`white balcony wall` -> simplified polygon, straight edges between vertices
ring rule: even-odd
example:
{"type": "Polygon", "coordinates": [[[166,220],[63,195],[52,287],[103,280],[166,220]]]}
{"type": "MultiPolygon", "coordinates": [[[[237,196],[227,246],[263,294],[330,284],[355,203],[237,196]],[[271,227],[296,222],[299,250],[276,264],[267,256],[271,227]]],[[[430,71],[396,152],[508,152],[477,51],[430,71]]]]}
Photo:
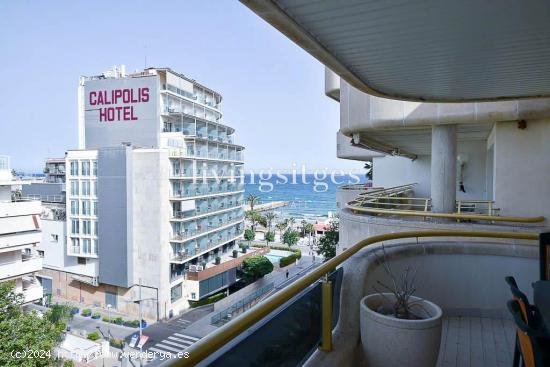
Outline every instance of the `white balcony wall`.
{"type": "Polygon", "coordinates": [[[39,271],[42,269],[42,258],[36,255],[32,257],[23,260],[22,255],[20,251],[14,251],[9,253],[0,254],[0,280],[5,279],[12,278],[39,271]]]}
{"type": "Polygon", "coordinates": [[[38,230],[33,232],[21,233],[17,233],[5,235],[0,235],[0,252],[11,251],[15,249],[20,248],[32,246],[32,244],[39,243],[41,240],[41,234],[38,230]]]}
{"type": "Polygon", "coordinates": [[[7,202],[0,202],[0,218],[4,217],[23,216],[27,215],[40,214],[42,210],[40,201],[23,201],[13,202],[9,201],[7,202]]]}

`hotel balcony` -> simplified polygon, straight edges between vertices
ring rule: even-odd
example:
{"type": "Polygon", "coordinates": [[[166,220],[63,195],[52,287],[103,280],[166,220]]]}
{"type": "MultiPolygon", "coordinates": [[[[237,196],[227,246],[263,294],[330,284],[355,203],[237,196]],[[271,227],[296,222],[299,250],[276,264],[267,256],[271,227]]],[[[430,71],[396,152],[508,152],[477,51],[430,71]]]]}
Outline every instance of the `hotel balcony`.
{"type": "Polygon", "coordinates": [[[215,223],[212,220],[212,224],[208,224],[200,226],[199,225],[193,226],[189,226],[193,228],[186,228],[178,232],[171,234],[170,238],[170,242],[185,242],[203,235],[217,231],[231,226],[243,222],[243,218],[242,216],[234,220],[232,219],[219,221],[215,223]]]}
{"type": "Polygon", "coordinates": [[[173,247],[174,250],[170,258],[170,262],[176,264],[181,264],[201,255],[210,250],[218,247],[235,240],[242,236],[245,231],[242,229],[228,230],[225,235],[207,241],[201,245],[197,244],[196,241],[188,240],[192,244],[178,249],[173,247]]]}
{"type": "Polygon", "coordinates": [[[235,151],[227,150],[222,153],[218,152],[209,152],[204,149],[179,149],[170,147],[169,152],[169,158],[176,159],[194,159],[208,161],[225,161],[238,163],[242,163],[244,160],[244,155],[242,151],[235,151]]]}
{"type": "Polygon", "coordinates": [[[201,188],[188,188],[176,191],[170,196],[170,200],[185,200],[193,198],[219,196],[243,192],[245,187],[242,185],[231,185],[228,187],[214,187],[212,186],[208,188],[205,187],[201,188]]]}
{"type": "Polygon", "coordinates": [[[222,213],[244,206],[243,202],[237,201],[233,202],[227,203],[222,203],[218,205],[210,205],[205,208],[198,208],[186,211],[174,211],[171,218],[171,221],[188,221],[192,219],[196,219],[208,216],[208,215],[216,213],[222,213]]]}

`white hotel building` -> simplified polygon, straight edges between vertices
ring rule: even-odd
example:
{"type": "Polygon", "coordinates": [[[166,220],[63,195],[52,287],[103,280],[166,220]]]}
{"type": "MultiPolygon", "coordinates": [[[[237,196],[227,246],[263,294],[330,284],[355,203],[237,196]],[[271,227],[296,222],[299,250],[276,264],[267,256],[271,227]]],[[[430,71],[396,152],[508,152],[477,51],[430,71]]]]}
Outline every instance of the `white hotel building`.
{"type": "Polygon", "coordinates": [[[46,258],[44,276],[52,279],[52,295],[100,308],[110,304],[119,311],[138,316],[139,285],[141,281],[144,316],[152,319],[169,317],[190,306],[188,300],[198,300],[226,288],[236,281],[236,268],[248,254],[240,256],[233,251],[244,230],[243,165],[243,147],[234,143],[234,129],[221,122],[221,94],[167,68],[150,68],[138,73],[126,75],[123,67],[97,76],[81,78],[79,90],[79,150],[69,150],[66,155],[66,245],[53,247],[46,240],[42,243],[46,258]]]}

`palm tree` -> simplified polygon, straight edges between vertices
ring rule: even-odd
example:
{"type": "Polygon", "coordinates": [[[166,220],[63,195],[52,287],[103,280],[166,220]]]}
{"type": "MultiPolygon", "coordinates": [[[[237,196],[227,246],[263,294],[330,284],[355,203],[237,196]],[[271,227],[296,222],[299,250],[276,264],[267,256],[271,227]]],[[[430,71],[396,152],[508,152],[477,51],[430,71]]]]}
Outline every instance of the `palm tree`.
{"type": "Polygon", "coordinates": [[[288,224],[287,220],[285,220],[279,223],[275,226],[278,231],[279,231],[280,239],[282,242],[282,235],[283,233],[286,229],[288,225],[288,224]]]}
{"type": "Polygon", "coordinates": [[[308,235],[308,245],[311,246],[311,235],[314,233],[315,229],[314,225],[312,223],[308,223],[305,227],[305,231],[308,235]]]}
{"type": "Polygon", "coordinates": [[[269,211],[271,212],[266,213],[265,218],[267,222],[267,225],[268,231],[271,231],[273,221],[276,219],[277,215],[273,212],[269,211]]]}
{"type": "Polygon", "coordinates": [[[301,236],[304,237],[305,237],[306,233],[305,229],[307,224],[307,221],[303,219],[301,222],[301,236]]]}
{"type": "Polygon", "coordinates": [[[257,195],[251,194],[249,194],[246,199],[250,206],[250,211],[254,212],[254,207],[255,205],[260,203],[260,199],[257,195]]]}
{"type": "Polygon", "coordinates": [[[287,220],[288,228],[289,226],[292,230],[295,224],[296,220],[294,217],[292,217],[287,220]]]}
{"type": "Polygon", "coordinates": [[[245,212],[245,218],[249,219],[251,222],[251,227],[254,232],[255,230],[256,224],[256,220],[258,216],[258,213],[252,210],[245,212]]]}

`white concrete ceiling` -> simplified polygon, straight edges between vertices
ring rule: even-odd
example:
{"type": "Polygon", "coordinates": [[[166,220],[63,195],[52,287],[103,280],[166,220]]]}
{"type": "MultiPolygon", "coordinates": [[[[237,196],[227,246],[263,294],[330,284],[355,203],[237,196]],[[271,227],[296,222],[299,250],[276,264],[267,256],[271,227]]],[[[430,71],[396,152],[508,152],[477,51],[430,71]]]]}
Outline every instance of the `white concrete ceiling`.
{"type": "Polygon", "coordinates": [[[354,86],[367,93],[394,99],[447,102],[499,100],[550,96],[550,1],[538,0],[521,1],[515,0],[484,1],[464,0],[385,0],[240,0],[247,6],[354,86]]]}
{"type": "MultiPolygon", "coordinates": [[[[373,140],[378,142],[382,142],[386,145],[418,155],[425,155],[431,153],[431,127],[423,128],[398,129],[386,130],[376,130],[359,134],[368,140],[373,140]]],[[[472,141],[487,140],[494,124],[484,123],[483,124],[457,125],[457,140],[459,143],[463,141],[472,141]]]]}

